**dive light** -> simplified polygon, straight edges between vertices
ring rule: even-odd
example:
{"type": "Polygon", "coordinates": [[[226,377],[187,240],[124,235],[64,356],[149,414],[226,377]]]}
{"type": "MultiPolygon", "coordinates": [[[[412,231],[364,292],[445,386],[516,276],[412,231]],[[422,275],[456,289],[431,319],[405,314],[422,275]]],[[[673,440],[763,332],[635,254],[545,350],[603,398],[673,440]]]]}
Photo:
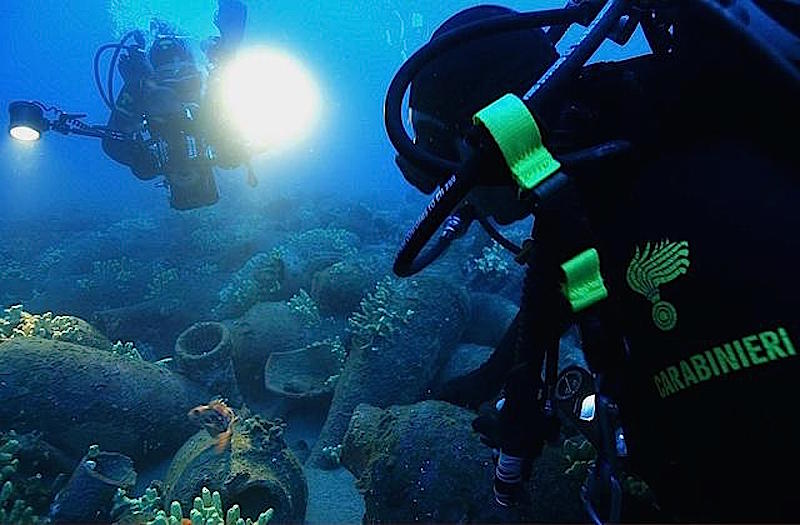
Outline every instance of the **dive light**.
{"type": "Polygon", "coordinates": [[[38,101],[12,101],[9,106],[9,135],[17,141],[30,142],[39,140],[44,132],[52,130],[66,135],[71,134],[104,139],[117,140],[123,140],[130,138],[125,133],[102,126],[90,125],[82,121],[86,114],[68,113],[55,107],[49,107],[38,101]],[[47,113],[53,114],[53,118],[48,118],[47,113]]]}
{"type": "Polygon", "coordinates": [[[11,137],[17,140],[25,142],[32,142],[40,139],[42,133],[49,128],[49,124],[44,115],[45,108],[39,102],[19,101],[14,101],[9,106],[9,115],[10,119],[9,130],[11,137]]]}

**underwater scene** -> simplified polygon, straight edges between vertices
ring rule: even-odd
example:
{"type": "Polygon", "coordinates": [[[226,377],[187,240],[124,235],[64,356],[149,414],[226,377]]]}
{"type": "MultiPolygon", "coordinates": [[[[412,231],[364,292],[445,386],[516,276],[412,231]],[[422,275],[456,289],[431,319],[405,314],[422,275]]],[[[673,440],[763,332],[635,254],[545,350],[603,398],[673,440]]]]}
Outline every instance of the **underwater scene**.
{"type": "Polygon", "coordinates": [[[6,0],[0,7],[2,137],[0,141],[0,525],[83,524],[148,525],[697,522],[798,522],[796,432],[791,421],[800,339],[800,238],[800,182],[794,153],[800,91],[800,7],[795,1],[513,0],[491,5],[467,0],[87,0],[79,2],[6,0]]]}

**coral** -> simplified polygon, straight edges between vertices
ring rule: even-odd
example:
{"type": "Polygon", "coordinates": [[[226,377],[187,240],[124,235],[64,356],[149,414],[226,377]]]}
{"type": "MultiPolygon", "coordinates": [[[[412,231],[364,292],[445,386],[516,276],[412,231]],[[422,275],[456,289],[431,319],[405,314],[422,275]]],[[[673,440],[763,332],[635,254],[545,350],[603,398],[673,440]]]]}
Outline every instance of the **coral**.
{"type": "Polygon", "coordinates": [[[4,484],[6,482],[17,472],[19,461],[15,456],[20,446],[19,441],[15,439],[15,435],[12,430],[4,438],[4,442],[0,448],[0,484],[4,484]]]}
{"type": "Polygon", "coordinates": [[[0,320],[0,341],[17,337],[36,337],[73,343],[105,350],[110,350],[112,346],[109,340],[87,322],[79,318],[71,316],[54,316],[50,311],[42,314],[32,314],[23,310],[23,305],[15,305],[5,310],[0,320]]]}
{"type": "Polygon", "coordinates": [[[22,305],[14,305],[4,310],[4,314],[0,319],[0,341],[14,336],[15,334],[16,328],[22,319],[23,309],[22,305]]]}
{"type": "Polygon", "coordinates": [[[168,288],[180,279],[180,273],[178,269],[174,268],[159,268],[153,275],[148,285],[145,297],[146,300],[154,299],[161,296],[168,288]]]}
{"type": "Polygon", "coordinates": [[[117,342],[113,344],[111,348],[111,352],[119,356],[142,360],[143,358],[141,354],[135,346],[133,342],[123,342],[118,340],[117,342]]]}
{"type": "Polygon", "coordinates": [[[192,274],[197,276],[206,277],[214,275],[218,273],[219,269],[218,265],[207,261],[203,261],[196,264],[192,269],[192,274]]]}
{"type": "Polygon", "coordinates": [[[289,248],[306,247],[318,247],[325,248],[338,259],[354,254],[356,250],[357,236],[349,231],[343,229],[329,228],[317,228],[291,236],[286,244],[289,248]]]}
{"type": "Polygon", "coordinates": [[[11,258],[4,255],[0,255],[0,281],[29,281],[33,278],[24,270],[18,259],[11,258]]]}
{"type": "Polygon", "coordinates": [[[230,282],[220,290],[218,297],[219,301],[213,312],[217,317],[226,318],[231,318],[240,316],[256,303],[272,298],[281,291],[284,271],[283,264],[278,252],[274,251],[268,254],[264,253],[256,254],[239,270],[234,274],[230,282]]]}
{"type": "Polygon", "coordinates": [[[135,277],[133,261],[126,257],[122,257],[92,262],[92,268],[88,276],[77,280],[78,287],[87,292],[94,292],[111,288],[125,291],[129,289],[135,277]]]}
{"type": "Polygon", "coordinates": [[[504,249],[499,243],[492,241],[492,244],[483,248],[481,256],[468,262],[469,269],[489,278],[502,278],[508,276],[510,269],[508,261],[508,257],[504,249]]]}
{"type": "Polygon", "coordinates": [[[171,503],[168,510],[161,508],[161,499],[156,488],[152,486],[147,488],[144,495],[138,498],[129,498],[123,489],[118,490],[114,498],[114,506],[112,512],[113,525],[180,525],[188,520],[193,525],[266,525],[270,520],[274,512],[271,508],[261,513],[255,521],[249,518],[242,518],[239,506],[235,504],[224,513],[220,494],[216,491],[212,493],[208,488],[203,487],[201,495],[195,498],[188,519],[184,516],[181,504],[175,500],[171,503]]]}
{"type": "Polygon", "coordinates": [[[41,272],[46,272],[59,264],[64,260],[66,253],[62,248],[50,247],[39,257],[37,264],[37,270],[41,272]]]}
{"type": "Polygon", "coordinates": [[[160,510],[161,512],[161,498],[157,488],[152,485],[145,490],[143,495],[137,498],[132,498],[128,497],[124,489],[118,489],[114,497],[111,513],[111,517],[113,525],[140,525],[153,521],[160,510]]]}
{"type": "Polygon", "coordinates": [[[12,430],[3,437],[3,443],[0,447],[0,525],[25,525],[37,523],[41,521],[38,517],[34,516],[33,508],[26,503],[19,493],[11,479],[16,474],[19,467],[19,460],[15,456],[21,446],[12,430]]]}
{"type": "Polygon", "coordinates": [[[219,293],[219,301],[214,310],[214,315],[218,318],[234,318],[240,316],[257,302],[286,299],[303,288],[310,289],[314,275],[319,271],[355,253],[358,240],[357,236],[345,230],[335,229],[314,229],[298,234],[292,235],[286,242],[267,253],[259,253],[252,257],[241,269],[236,272],[231,280],[219,293]]]}
{"type": "Polygon", "coordinates": [[[356,348],[362,349],[373,347],[379,339],[390,340],[398,334],[403,324],[408,324],[415,312],[411,308],[401,312],[391,307],[395,284],[395,279],[387,276],[376,284],[375,290],[362,300],[360,304],[360,311],[354,312],[348,320],[352,341],[356,348]]]}
{"type": "Polygon", "coordinates": [[[338,468],[341,462],[341,456],[343,445],[339,444],[334,446],[326,446],[322,448],[322,452],[323,464],[320,466],[332,469],[334,468],[338,468]]]}
{"type": "Polygon", "coordinates": [[[360,310],[350,317],[347,359],[337,380],[326,421],[314,446],[308,463],[317,466],[322,458],[322,448],[340,444],[354,409],[360,403],[369,403],[376,406],[413,403],[430,394],[428,389],[438,370],[446,361],[461,336],[470,314],[469,298],[464,289],[445,276],[428,275],[412,279],[383,278],[362,301],[360,310]]]}
{"type": "Polygon", "coordinates": [[[355,254],[360,241],[358,236],[346,230],[334,228],[317,228],[290,236],[288,240],[274,250],[277,255],[281,260],[285,268],[285,288],[284,292],[288,294],[297,292],[301,288],[312,289],[313,281],[317,273],[355,254]]]}
{"type": "Polygon", "coordinates": [[[319,307],[312,297],[302,288],[299,292],[289,299],[288,304],[293,311],[300,316],[305,326],[309,328],[320,325],[321,320],[319,307]]]}

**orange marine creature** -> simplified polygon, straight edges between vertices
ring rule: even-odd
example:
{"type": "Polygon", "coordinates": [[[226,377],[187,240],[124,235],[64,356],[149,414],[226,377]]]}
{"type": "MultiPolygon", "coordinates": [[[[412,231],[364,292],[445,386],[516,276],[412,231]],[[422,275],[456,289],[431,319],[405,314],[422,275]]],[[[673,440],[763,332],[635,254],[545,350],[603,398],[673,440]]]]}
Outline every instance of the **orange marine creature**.
{"type": "Polygon", "coordinates": [[[224,400],[218,398],[211,401],[207,404],[194,407],[187,413],[190,421],[203,428],[213,437],[217,439],[216,451],[219,453],[223,452],[230,442],[233,430],[234,423],[237,421],[237,417],[232,409],[226,404],[224,400]]]}

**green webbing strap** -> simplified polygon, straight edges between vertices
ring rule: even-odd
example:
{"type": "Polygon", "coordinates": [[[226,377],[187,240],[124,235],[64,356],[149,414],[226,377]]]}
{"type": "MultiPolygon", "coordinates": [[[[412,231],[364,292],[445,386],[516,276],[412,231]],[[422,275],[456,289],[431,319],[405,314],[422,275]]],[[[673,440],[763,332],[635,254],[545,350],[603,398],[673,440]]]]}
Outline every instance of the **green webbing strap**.
{"type": "Polygon", "coordinates": [[[566,276],[566,280],[563,286],[564,293],[571,305],[573,312],[578,312],[604,299],[608,296],[600,270],[599,255],[595,249],[589,249],[561,265],[566,276]]]}
{"type": "Polygon", "coordinates": [[[526,190],[533,189],[560,168],[560,163],[556,161],[544,146],[538,126],[522,100],[512,94],[507,94],[481,110],[473,116],[473,122],[485,126],[498,145],[513,176],[520,187],[526,190]]]}

